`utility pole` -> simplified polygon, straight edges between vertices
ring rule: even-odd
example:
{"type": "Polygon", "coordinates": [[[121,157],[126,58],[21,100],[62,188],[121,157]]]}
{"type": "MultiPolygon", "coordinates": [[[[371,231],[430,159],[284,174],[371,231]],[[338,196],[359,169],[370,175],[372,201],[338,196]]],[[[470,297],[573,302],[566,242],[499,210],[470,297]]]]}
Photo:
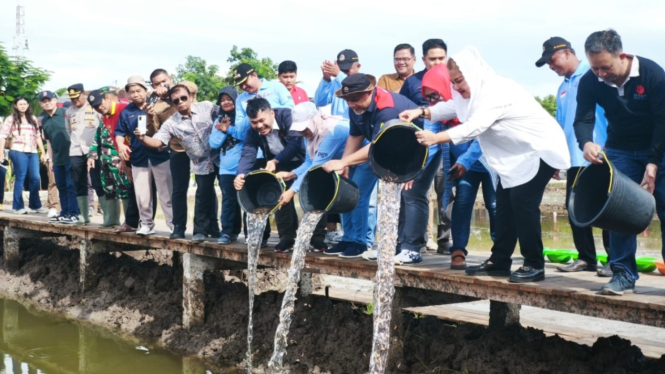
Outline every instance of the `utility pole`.
{"type": "Polygon", "coordinates": [[[17,3],[16,10],[16,33],[14,37],[13,51],[16,58],[20,58],[24,51],[29,50],[28,43],[28,39],[25,33],[25,7],[17,3]]]}

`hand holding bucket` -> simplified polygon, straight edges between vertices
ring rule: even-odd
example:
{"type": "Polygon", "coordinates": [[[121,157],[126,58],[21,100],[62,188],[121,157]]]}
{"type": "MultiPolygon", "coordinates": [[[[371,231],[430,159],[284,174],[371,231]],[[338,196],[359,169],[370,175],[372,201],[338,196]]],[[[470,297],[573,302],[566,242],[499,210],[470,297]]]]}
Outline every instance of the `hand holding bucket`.
{"type": "Polygon", "coordinates": [[[248,173],[245,177],[245,181],[243,187],[238,193],[238,198],[241,208],[247,213],[253,213],[266,212],[273,213],[278,209],[280,196],[284,193],[286,187],[282,179],[273,173],[262,170],[259,170],[248,173]]]}

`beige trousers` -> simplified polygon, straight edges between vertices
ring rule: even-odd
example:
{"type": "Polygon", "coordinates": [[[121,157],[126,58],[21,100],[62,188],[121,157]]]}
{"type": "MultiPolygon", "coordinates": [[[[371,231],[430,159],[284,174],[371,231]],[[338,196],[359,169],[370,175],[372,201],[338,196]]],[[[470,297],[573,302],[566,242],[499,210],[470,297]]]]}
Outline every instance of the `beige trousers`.
{"type": "Polygon", "coordinates": [[[141,226],[147,226],[154,229],[153,212],[153,197],[151,185],[154,179],[159,200],[168,228],[173,229],[172,221],[173,217],[171,200],[173,187],[170,171],[170,161],[168,160],[154,166],[149,160],[148,167],[141,167],[133,166],[132,169],[133,182],[139,211],[141,226]]]}

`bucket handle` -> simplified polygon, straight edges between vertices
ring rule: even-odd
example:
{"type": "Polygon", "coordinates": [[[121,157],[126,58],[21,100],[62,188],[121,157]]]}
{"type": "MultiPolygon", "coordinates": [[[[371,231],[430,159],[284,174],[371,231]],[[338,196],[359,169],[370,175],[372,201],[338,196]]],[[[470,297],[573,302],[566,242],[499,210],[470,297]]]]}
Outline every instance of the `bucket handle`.
{"type": "MultiPolygon", "coordinates": [[[[608,194],[611,193],[613,182],[614,172],[612,163],[609,160],[606,155],[605,151],[601,151],[601,154],[607,163],[609,167],[610,171],[610,181],[608,189],[608,194]]],[[[577,182],[579,176],[583,168],[579,167],[575,179],[571,188],[571,189],[574,188],[577,182]]]]}
{"type": "MultiPolygon", "coordinates": [[[[329,203],[327,207],[326,206],[325,211],[328,211],[332,206],[337,197],[339,191],[340,181],[340,177],[336,170],[332,172],[334,174],[336,183],[335,184],[335,190],[334,195],[332,199],[329,203]]],[[[309,170],[308,173],[317,169],[322,168],[323,165],[319,165],[309,170]]]]}
{"type": "MultiPolygon", "coordinates": [[[[269,174],[276,178],[281,185],[283,192],[286,188],[286,184],[282,178],[271,172],[263,170],[257,170],[251,173],[254,174],[269,174]]],[[[272,215],[279,209],[280,205],[281,204],[278,204],[267,214],[272,215]]]]}

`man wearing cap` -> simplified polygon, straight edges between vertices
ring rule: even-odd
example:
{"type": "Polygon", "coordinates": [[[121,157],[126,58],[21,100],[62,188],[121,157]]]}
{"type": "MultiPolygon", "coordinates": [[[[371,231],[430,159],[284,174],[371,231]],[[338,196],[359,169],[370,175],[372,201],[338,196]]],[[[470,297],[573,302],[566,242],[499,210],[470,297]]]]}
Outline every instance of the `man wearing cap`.
{"type": "MultiPolygon", "coordinates": [[[[291,171],[302,164],[305,156],[303,138],[298,132],[291,130],[292,120],[291,109],[283,108],[272,109],[268,100],[261,98],[254,98],[247,103],[247,115],[251,122],[251,129],[247,132],[240,159],[234,184],[236,190],[241,190],[245,181],[245,175],[252,171],[260,168],[270,172],[291,171]],[[266,159],[256,160],[260,149],[266,159]]],[[[291,251],[295,242],[298,219],[295,207],[292,201],[275,213],[275,217],[280,241],[275,247],[275,251],[279,253],[287,253],[291,251]]],[[[287,182],[288,187],[293,182],[287,182]]]]}
{"type": "Polygon", "coordinates": [[[50,218],[50,222],[61,223],[78,223],[79,208],[76,199],[76,190],[73,182],[71,178],[71,168],[69,156],[70,144],[70,139],[66,130],[65,117],[65,110],[56,106],[57,100],[52,91],[44,91],[39,94],[40,104],[45,113],[42,119],[43,134],[48,146],[49,160],[48,168],[53,171],[55,177],[55,181],[59,194],[59,198],[61,207],[61,211],[58,217],[50,218]]]}
{"type": "Polygon", "coordinates": [[[67,93],[72,105],[67,109],[65,125],[71,142],[69,154],[70,158],[72,179],[76,189],[76,196],[83,223],[89,223],[89,199],[88,176],[89,174],[91,183],[98,197],[100,204],[103,209],[104,192],[101,183],[99,171],[99,165],[88,172],[87,164],[88,154],[96,132],[103,117],[89,105],[83,84],[75,84],[67,87],[67,93]]]}
{"type": "MultiPolygon", "coordinates": [[[[303,137],[306,150],[304,162],[294,170],[277,173],[284,181],[294,181],[290,188],[283,193],[280,199],[280,205],[283,206],[292,201],[294,195],[299,192],[304,179],[309,170],[322,165],[329,160],[342,158],[345,146],[349,133],[349,125],[348,120],[338,116],[321,115],[314,104],[308,101],[297,105],[292,111],[292,123],[290,130],[300,133],[303,137]]],[[[322,252],[329,248],[325,243],[327,213],[321,219],[315,230],[311,240],[311,244],[315,252],[322,252]]],[[[364,242],[358,244],[365,246],[364,242]]],[[[351,223],[350,219],[345,221],[351,223]]]]}
{"type": "MultiPolygon", "coordinates": [[[[574,126],[576,138],[586,160],[594,164],[605,163],[605,157],[612,162],[613,167],[635,182],[643,185],[655,198],[657,212],[661,222],[661,234],[665,229],[665,163],[663,157],[665,150],[665,70],[655,62],[640,56],[626,54],[623,50],[621,38],[614,29],[593,32],[585,41],[585,52],[591,68],[579,81],[576,112],[574,126]],[[596,124],[596,108],[598,104],[604,109],[608,124],[604,155],[600,154],[604,147],[594,142],[594,128],[596,124]]],[[[610,263],[613,274],[611,281],[601,287],[600,294],[621,295],[625,292],[634,292],[638,276],[635,256],[637,248],[637,236],[610,232],[610,263]]]]}
{"type": "Polygon", "coordinates": [[[314,102],[318,107],[323,107],[331,104],[331,115],[337,115],[345,118],[349,118],[349,112],[347,102],[335,96],[335,92],[341,88],[341,82],[348,76],[358,73],[361,66],[356,52],[350,49],[346,49],[338,53],[336,62],[325,61],[321,66],[323,77],[315,93],[314,102]]]}
{"type": "MultiPolygon", "coordinates": [[[[249,100],[258,97],[266,99],[270,104],[272,108],[285,108],[292,109],[295,105],[291,95],[284,85],[279,82],[272,82],[259,77],[256,71],[250,64],[242,63],[233,72],[236,86],[243,90],[236,100],[236,128],[232,131],[246,131],[249,126],[249,119],[247,118],[246,107],[249,100]]],[[[232,137],[236,134],[231,133],[232,137]]]]}
{"type": "MultiPolygon", "coordinates": [[[[590,69],[589,64],[584,57],[580,60],[569,42],[561,37],[552,37],[543,43],[543,52],[535,67],[541,67],[546,64],[559,76],[565,77],[560,86],[556,98],[557,107],[556,114],[556,119],[562,127],[566,136],[571,159],[571,168],[567,170],[566,208],[568,205],[570,192],[576,176],[585,162],[582,151],[579,149],[573,124],[577,107],[577,99],[578,87],[580,80],[590,69]]],[[[579,258],[573,264],[558,267],[557,270],[564,272],[597,271],[597,264],[595,244],[592,227],[583,228],[578,226],[569,218],[572,233],[575,246],[579,253],[579,258]]],[[[596,105],[596,111],[593,138],[594,143],[604,146],[607,135],[607,122],[602,107],[596,105]]],[[[603,243],[607,252],[609,252],[609,232],[603,229],[603,243]]],[[[606,267],[597,272],[602,276],[612,276],[609,261],[606,267]]]]}
{"type": "Polygon", "coordinates": [[[410,44],[403,43],[405,44],[400,44],[395,47],[393,57],[394,61],[395,73],[391,74],[386,74],[380,77],[377,86],[378,86],[388,91],[390,91],[398,94],[406,79],[415,74],[414,67],[416,61],[415,50],[410,44]]]}
{"type": "MultiPolygon", "coordinates": [[[[96,111],[102,115],[102,119],[98,127],[88,154],[88,168],[92,170],[99,165],[102,185],[105,195],[103,199],[104,219],[102,227],[120,226],[120,200],[123,200],[125,207],[129,208],[129,191],[132,187],[128,178],[125,164],[118,154],[115,136],[115,130],[121,113],[128,104],[119,103],[116,96],[110,93],[108,86],[98,90],[92,91],[87,98],[88,102],[96,111]]],[[[118,230],[122,232],[136,231],[136,226],[128,225],[129,214],[125,213],[126,222],[118,230]]]]}
{"type": "Polygon", "coordinates": [[[155,184],[167,226],[173,230],[171,201],[172,191],[172,179],[170,173],[169,152],[163,149],[154,149],[146,148],[141,141],[136,138],[134,132],[138,127],[140,121],[147,125],[146,101],[147,97],[147,89],[145,81],[140,75],[134,75],[129,78],[125,87],[131,102],[121,113],[115,132],[115,136],[119,154],[122,159],[130,162],[132,166],[131,171],[140,218],[140,228],[136,231],[137,235],[145,236],[154,234],[153,207],[153,199],[157,198],[153,195],[152,185],[155,184]],[[130,147],[124,146],[125,137],[129,137],[130,147]]]}
{"type": "MultiPolygon", "coordinates": [[[[345,257],[356,257],[362,254],[367,248],[361,248],[349,243],[367,243],[367,235],[368,225],[373,224],[368,219],[369,200],[377,179],[370,169],[368,162],[370,145],[365,142],[372,141],[379,132],[381,125],[391,120],[397,119],[401,110],[417,108],[415,104],[405,97],[385,90],[375,86],[375,77],[359,73],[347,77],[342,83],[342,87],[334,94],[338,97],[347,101],[349,107],[350,131],[342,160],[332,160],[325,163],[323,169],[329,172],[336,171],[350,175],[352,179],[360,188],[360,198],[358,204],[359,214],[354,218],[353,229],[350,233],[345,230],[343,240],[324,253],[332,255],[341,255],[345,257]],[[352,166],[356,166],[352,174],[347,168],[352,166]]],[[[427,212],[425,214],[425,223],[421,225],[424,231],[426,228],[427,212]]],[[[422,120],[416,120],[417,125],[422,126],[422,120]]],[[[423,241],[425,235],[423,231],[423,241]]]]}
{"type": "MultiPolygon", "coordinates": [[[[211,221],[218,222],[216,211],[209,207],[216,205],[214,187],[217,174],[213,160],[215,156],[210,147],[208,139],[212,131],[213,125],[213,117],[217,112],[219,108],[212,103],[206,101],[200,102],[193,102],[193,97],[188,87],[182,84],[177,84],[169,90],[169,98],[172,104],[177,110],[159,129],[152,137],[141,133],[137,128],[133,133],[145,146],[156,149],[166,146],[172,138],[177,137],[191,161],[191,171],[195,176],[197,187],[195,202],[194,228],[192,242],[197,243],[205,240],[211,225],[211,221]]],[[[216,231],[219,235],[219,227],[217,223],[216,231]]]]}

